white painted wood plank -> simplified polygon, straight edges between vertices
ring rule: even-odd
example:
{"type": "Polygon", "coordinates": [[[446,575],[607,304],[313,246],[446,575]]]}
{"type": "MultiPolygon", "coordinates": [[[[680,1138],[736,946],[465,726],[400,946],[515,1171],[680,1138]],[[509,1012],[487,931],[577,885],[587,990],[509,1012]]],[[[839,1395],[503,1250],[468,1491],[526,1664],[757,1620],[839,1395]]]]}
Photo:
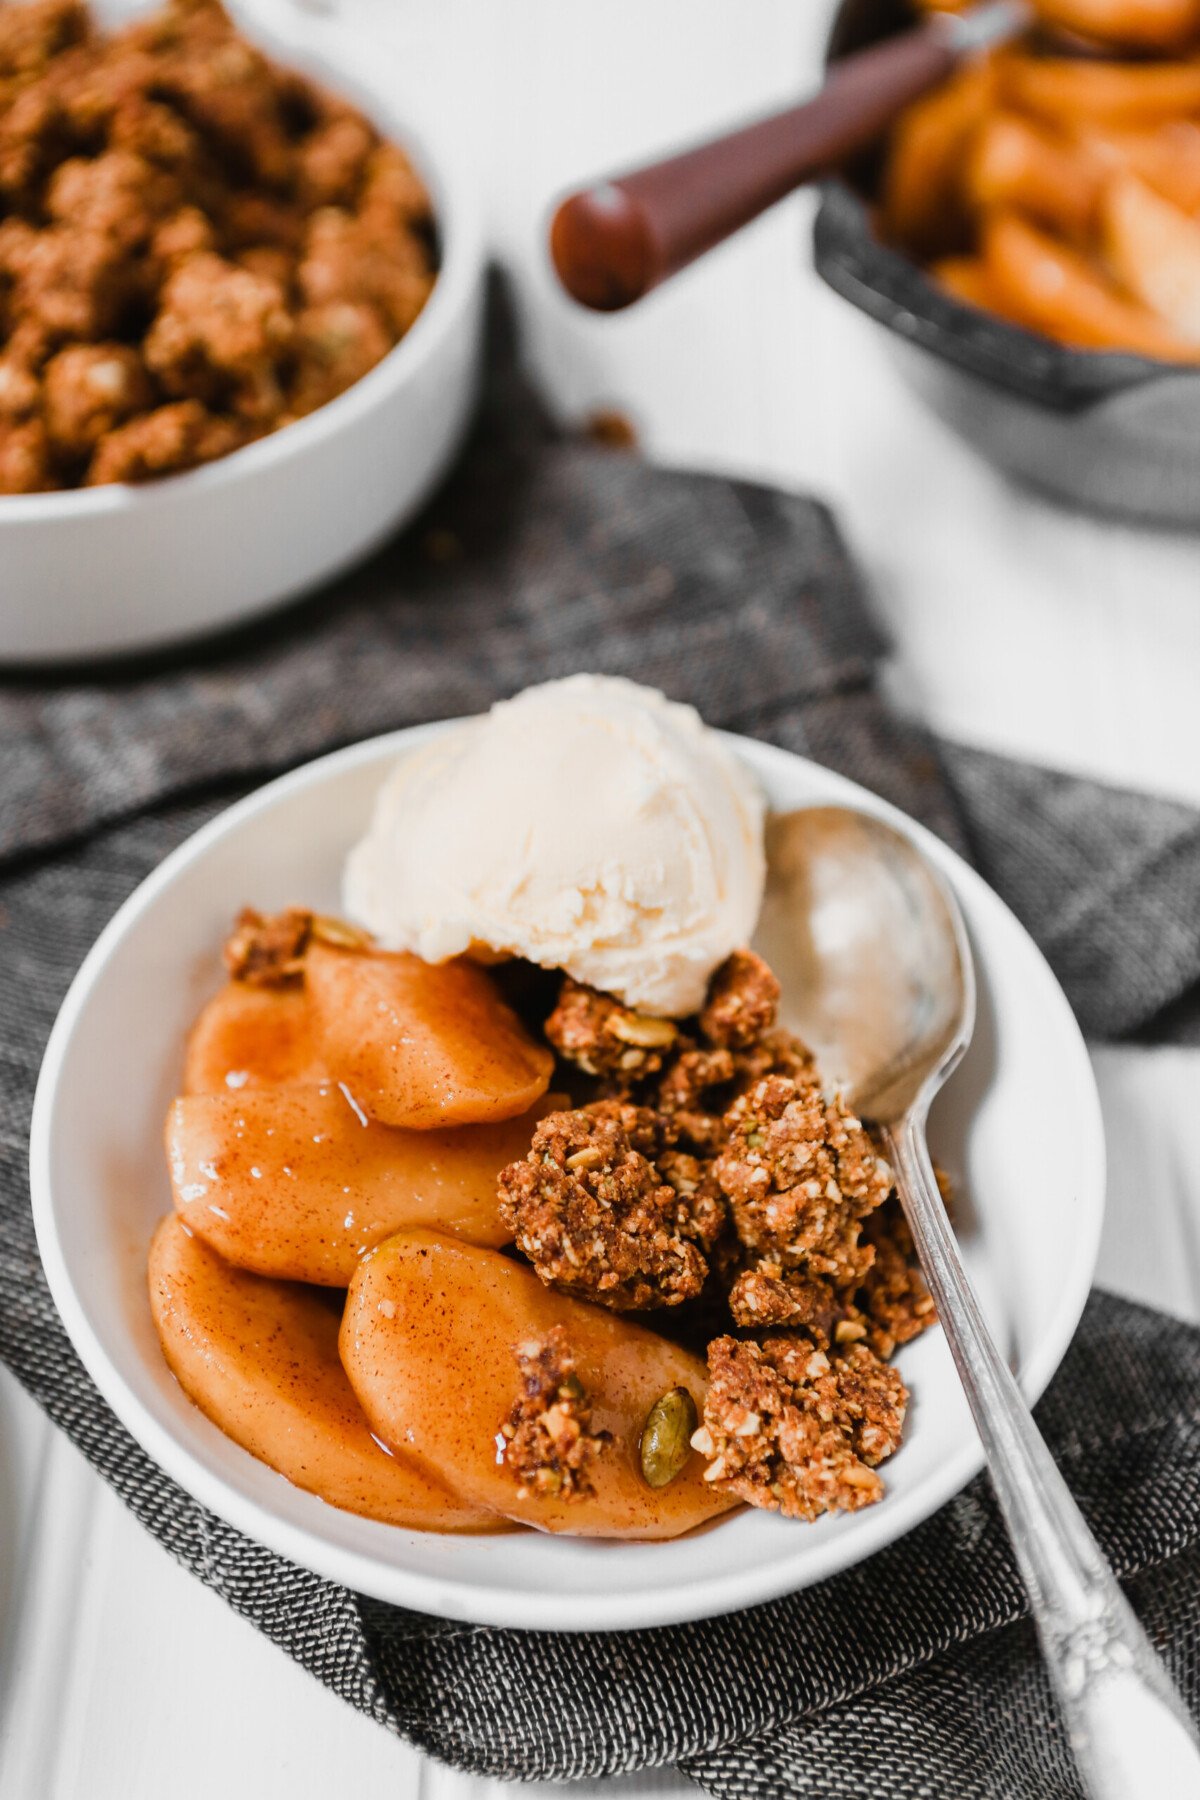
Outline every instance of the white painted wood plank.
{"type": "Polygon", "coordinates": [[[1200,1087],[1200,1052],[1189,1049],[1140,1050],[1124,1047],[1104,1047],[1092,1052],[1105,1120],[1109,1159],[1108,1198],[1096,1282],[1135,1300],[1200,1324],[1200,1141],[1194,1128],[1200,1087]]]}

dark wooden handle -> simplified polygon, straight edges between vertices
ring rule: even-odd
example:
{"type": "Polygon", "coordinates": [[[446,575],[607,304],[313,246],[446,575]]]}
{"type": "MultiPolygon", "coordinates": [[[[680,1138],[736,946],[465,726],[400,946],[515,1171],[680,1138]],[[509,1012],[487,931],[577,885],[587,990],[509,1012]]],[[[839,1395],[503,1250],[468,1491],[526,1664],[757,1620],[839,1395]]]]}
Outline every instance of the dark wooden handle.
{"type": "Polygon", "coordinates": [[[628,306],[803,183],[834,168],[851,153],[872,141],[906,104],[944,79],[960,58],[960,43],[940,17],[837,63],[822,90],[812,100],[650,166],[617,177],[570,196],[559,205],[550,227],[551,256],[562,284],[575,299],[596,310],[613,311],[628,306]]]}

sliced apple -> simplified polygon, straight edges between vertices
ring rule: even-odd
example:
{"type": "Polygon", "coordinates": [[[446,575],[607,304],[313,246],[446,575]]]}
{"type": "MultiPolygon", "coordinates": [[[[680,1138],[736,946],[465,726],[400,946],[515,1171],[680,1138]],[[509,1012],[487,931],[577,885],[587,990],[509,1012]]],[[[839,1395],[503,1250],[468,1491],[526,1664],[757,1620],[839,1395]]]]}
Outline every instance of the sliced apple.
{"type": "Polygon", "coordinates": [[[1048,23],[1109,46],[1167,51],[1191,44],[1200,28],[1200,5],[1197,0],[1038,0],[1038,15],[1048,23]]]}
{"type": "Polygon", "coordinates": [[[1116,176],[1108,185],[1103,204],[1103,243],[1109,266],[1122,284],[1171,328],[1193,343],[1200,346],[1200,223],[1156,192],[1153,187],[1130,172],[1116,176]]]}
{"type": "Polygon", "coordinates": [[[1064,343],[1090,348],[1124,350],[1168,361],[1200,361],[1200,346],[1189,342],[1144,306],[1127,297],[1090,262],[1015,214],[1001,211],[987,218],[982,232],[986,275],[994,285],[1005,315],[1064,343]]]}
{"type": "Polygon", "coordinates": [[[1000,111],[981,123],[966,163],[965,184],[971,203],[981,209],[1010,206],[1078,242],[1085,242],[1095,219],[1107,172],[1102,157],[1079,138],[1069,138],[1016,114],[1000,111]]]}
{"type": "Polygon", "coordinates": [[[673,1538],[734,1505],[703,1480],[703,1458],[691,1451],[674,1481],[653,1490],[641,1474],[638,1444],[651,1407],[673,1388],[687,1388],[701,1416],[707,1384],[705,1365],[689,1352],[628,1320],[546,1288],[531,1271],[501,1254],[421,1230],[392,1237],[362,1261],[350,1286],[341,1334],[342,1361],[373,1429],[381,1439],[482,1506],[547,1531],[636,1539],[673,1538]],[[545,1336],[554,1325],[562,1325],[592,1411],[593,1428],[612,1434],[592,1469],[595,1492],[569,1500],[520,1495],[515,1477],[496,1457],[496,1437],[521,1389],[516,1346],[545,1336]]]}
{"type": "Polygon", "coordinates": [[[319,1082],[327,1077],[313,1030],[308,998],[302,987],[261,987],[230,980],[203,1009],[188,1039],[183,1088],[186,1094],[232,1092],[284,1083],[319,1082]]]}
{"type": "Polygon", "coordinates": [[[1174,61],[1132,61],[1047,56],[1019,49],[1005,52],[998,58],[1001,97],[1021,112],[1027,112],[1061,127],[1089,126],[1146,127],[1200,111],[1200,56],[1174,61]]]}
{"type": "Polygon", "coordinates": [[[148,1268],[151,1309],[167,1363],[192,1402],[230,1438],[298,1486],[343,1509],[398,1526],[444,1532],[504,1529],[495,1516],[456,1497],[447,1485],[411,1458],[390,1455],[374,1440],[338,1358],[339,1312],[326,1296],[286,1283],[263,1279],[232,1268],[171,1215],[162,1221],[152,1242],[148,1268]]]}
{"type": "Polygon", "coordinates": [[[512,1238],[498,1217],[497,1178],[502,1169],[528,1151],[537,1120],[564,1102],[547,1096],[526,1114],[498,1123],[417,1132],[382,1125],[366,1117],[339,1087],[329,1085],[187,1096],[174,1101],[167,1118],[166,1148],[176,1210],[188,1226],[236,1266],[264,1275],[345,1288],[364,1252],[402,1228],[426,1225],[483,1245],[500,1246],[512,1238]]]}
{"type": "Polygon", "coordinates": [[[499,1121],[525,1112],[546,1092],[553,1067],[552,1052],[534,1041],[483,969],[463,960],[430,966],[414,955],[345,951],[315,942],[306,956],[306,983],[329,1074],[347,1087],[364,1112],[386,1124],[416,1129],[499,1121]]]}

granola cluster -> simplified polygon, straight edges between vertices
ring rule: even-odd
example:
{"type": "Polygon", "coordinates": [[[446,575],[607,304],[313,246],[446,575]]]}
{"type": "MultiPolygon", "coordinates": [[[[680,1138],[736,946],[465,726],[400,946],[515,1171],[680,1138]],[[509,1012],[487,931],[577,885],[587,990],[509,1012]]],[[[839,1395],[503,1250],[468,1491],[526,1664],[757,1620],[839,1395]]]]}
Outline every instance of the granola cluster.
{"type": "Polygon", "coordinates": [[[875,1255],[857,1296],[864,1336],[877,1355],[889,1359],[897,1347],[910,1341],[936,1321],[935,1305],[917,1260],[911,1233],[897,1199],[892,1199],[864,1224],[864,1234],[875,1255]]]}
{"type": "Polygon", "coordinates": [[[377,364],[416,320],[436,278],[429,197],[401,150],[383,141],[357,110],[265,57],[237,33],[217,0],[175,0],[106,37],[97,32],[81,0],[33,0],[0,7],[0,494],[152,478],[213,460],[325,404],[377,364]]]}
{"type": "Polygon", "coordinates": [[[785,1269],[829,1279],[838,1289],[856,1287],[871,1266],[872,1251],[859,1243],[861,1221],[883,1203],[892,1187],[891,1172],[862,1126],[839,1098],[827,1098],[814,1076],[800,1081],[777,1075],[762,1079],[735,1101],[726,1117],[726,1141],[714,1169],[729,1204],[737,1236],[747,1250],[785,1269]]]}
{"type": "Polygon", "coordinates": [[[723,1139],[725,1113],[734,1094],[754,1080],[772,1073],[797,1074],[812,1068],[811,1054],[791,1034],[773,1029],[780,986],[763,960],[747,950],[732,954],[713,975],[704,1009],[694,1020],[678,1022],[637,1013],[607,996],[567,978],[545,1027],[546,1036],[566,1063],[600,1080],[604,1096],[651,1107],[670,1121],[674,1141],[705,1156],[713,1153],[723,1139]]]}
{"type": "Polygon", "coordinates": [[[700,1014],[684,1022],[649,1017],[566,978],[545,1032],[568,1068],[582,1072],[601,1097],[540,1122],[529,1155],[500,1177],[501,1212],[520,1249],[544,1281],[582,1298],[623,1311],[678,1306],[706,1327],[711,1385],[706,1417],[692,1442],[710,1459],[707,1477],[752,1503],[802,1518],[868,1504],[883,1492],[875,1467],[899,1442],[907,1394],[888,1357],[935,1318],[880,1147],[839,1096],[826,1093],[806,1046],[776,1026],[777,981],[760,958],[742,950],[717,970],[700,1014]]]}
{"type": "Polygon", "coordinates": [[[709,1270],[700,1245],[719,1231],[722,1219],[718,1202],[698,1191],[680,1192],[650,1158],[659,1145],[656,1116],[642,1109],[614,1105],[552,1114],[537,1125],[530,1154],[501,1173],[499,1188],[501,1217],[543,1280],[569,1292],[623,1311],[675,1305],[700,1294],[709,1270]]]}
{"type": "Polygon", "coordinates": [[[313,939],[344,949],[363,949],[371,942],[367,934],[345,922],[298,907],[290,907],[275,915],[265,915],[247,907],[240,912],[222,953],[231,979],[256,987],[297,987],[304,979],[304,956],[313,939]]]}
{"type": "Polygon", "coordinates": [[[899,1447],[908,1395],[898,1372],[860,1343],[831,1356],[803,1335],[777,1334],[756,1342],[722,1336],[709,1346],[710,1384],[702,1422],[691,1443],[709,1459],[706,1476],[753,1505],[778,1510],[790,1518],[810,1520],[829,1510],[857,1510],[882,1498],[883,1485],[875,1466],[899,1447]]]}
{"type": "Polygon", "coordinates": [[[574,1501],[595,1493],[591,1469],[609,1440],[609,1433],[593,1431],[589,1404],[562,1326],[556,1325],[541,1339],[520,1344],[515,1353],[521,1380],[521,1391],[497,1436],[497,1458],[515,1477],[519,1498],[540,1497],[574,1501]]]}

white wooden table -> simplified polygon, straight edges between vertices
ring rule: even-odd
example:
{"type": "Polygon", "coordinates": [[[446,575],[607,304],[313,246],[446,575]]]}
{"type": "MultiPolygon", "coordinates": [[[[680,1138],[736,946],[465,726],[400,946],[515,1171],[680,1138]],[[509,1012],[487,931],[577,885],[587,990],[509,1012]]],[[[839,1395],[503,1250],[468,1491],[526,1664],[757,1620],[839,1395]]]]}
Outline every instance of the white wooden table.
{"type": "MultiPolygon", "coordinates": [[[[805,265],[806,201],[790,202],[630,317],[598,321],[575,312],[553,292],[540,247],[545,200],[557,187],[789,97],[814,68],[827,10],[822,0],[453,0],[346,0],[345,12],[406,80],[416,76],[455,121],[477,160],[495,246],[516,276],[532,361],[564,417],[615,404],[636,420],[649,455],[669,463],[735,471],[823,494],[835,507],[897,646],[889,676],[894,699],[959,738],[1200,804],[1200,540],[1140,533],[1068,516],[1004,484],[917,406],[897,380],[872,328],[818,285],[805,265]]],[[[5,1374],[0,1374],[0,1800],[320,1799],[349,1792],[477,1800],[500,1790],[433,1765],[336,1700],[169,1560],[5,1374]]],[[[1100,1050],[1095,1057],[1109,1134],[1112,1181],[1098,1279],[1122,1293],[1200,1319],[1200,1154],[1193,1125],[1200,1055],[1100,1050]]],[[[603,1785],[611,1800],[696,1790],[665,1772],[603,1785]]]]}

